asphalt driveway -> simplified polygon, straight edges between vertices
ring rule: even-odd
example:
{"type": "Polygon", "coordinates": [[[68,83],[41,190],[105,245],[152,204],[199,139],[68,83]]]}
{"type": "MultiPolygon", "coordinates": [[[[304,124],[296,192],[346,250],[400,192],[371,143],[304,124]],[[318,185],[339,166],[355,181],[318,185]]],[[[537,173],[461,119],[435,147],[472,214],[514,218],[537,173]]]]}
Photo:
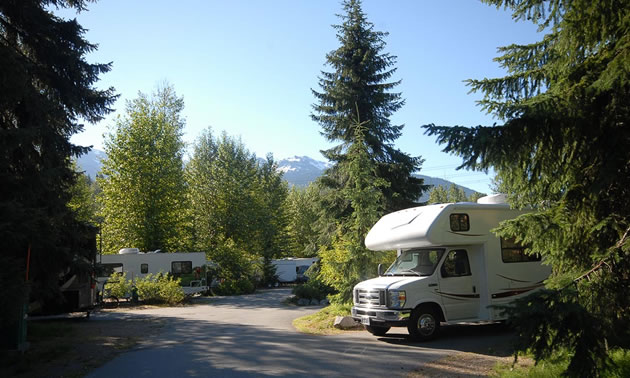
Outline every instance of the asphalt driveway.
{"type": "Polygon", "coordinates": [[[282,302],[291,292],[287,288],[261,291],[257,294],[235,297],[202,298],[192,306],[94,314],[93,321],[115,318],[124,321],[131,319],[159,317],[166,320],[165,326],[154,335],[147,335],[140,345],[91,372],[90,377],[161,377],[202,376],[223,377],[278,376],[288,377],[317,376],[356,377],[405,375],[427,362],[460,352],[489,353],[507,344],[511,334],[500,325],[481,325],[444,327],[441,339],[426,343],[415,343],[408,340],[406,329],[392,329],[386,337],[375,337],[364,331],[347,332],[341,335],[327,336],[305,335],[297,332],[291,324],[293,319],[317,311],[320,307],[287,307],[282,302]]]}

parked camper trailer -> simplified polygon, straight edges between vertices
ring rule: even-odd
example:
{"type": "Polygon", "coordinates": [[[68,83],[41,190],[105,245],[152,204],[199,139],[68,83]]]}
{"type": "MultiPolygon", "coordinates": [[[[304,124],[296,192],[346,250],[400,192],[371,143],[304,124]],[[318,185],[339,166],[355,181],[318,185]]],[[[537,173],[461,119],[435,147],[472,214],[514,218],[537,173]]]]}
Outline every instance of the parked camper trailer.
{"type": "Polygon", "coordinates": [[[477,203],[460,203],[440,204],[413,208],[391,213],[381,218],[368,233],[365,241],[366,247],[372,250],[398,250],[398,258],[383,274],[379,266],[379,277],[361,282],[354,287],[354,306],[351,314],[374,335],[383,335],[392,327],[407,327],[411,337],[421,340],[430,340],[438,334],[440,322],[449,323],[505,320],[504,312],[488,306],[509,304],[516,299],[521,298],[542,287],[545,280],[551,272],[550,268],[541,264],[540,257],[525,255],[523,247],[514,241],[500,238],[491,232],[502,221],[514,218],[525,212],[510,209],[502,195],[482,197],[477,203]]]}
{"type": "Polygon", "coordinates": [[[149,274],[168,273],[181,280],[182,287],[186,295],[204,292],[209,289],[205,269],[208,263],[204,252],[185,252],[173,253],[149,252],[144,253],[135,248],[125,248],[120,250],[118,254],[102,255],[100,261],[103,272],[99,278],[99,290],[103,293],[103,288],[109,276],[114,272],[125,272],[127,278],[132,280],[143,278],[149,274]]]}
{"type": "Polygon", "coordinates": [[[283,259],[272,260],[272,264],[276,267],[276,274],[280,283],[304,282],[307,278],[304,274],[309,267],[319,259],[316,258],[287,258],[283,259]]]}

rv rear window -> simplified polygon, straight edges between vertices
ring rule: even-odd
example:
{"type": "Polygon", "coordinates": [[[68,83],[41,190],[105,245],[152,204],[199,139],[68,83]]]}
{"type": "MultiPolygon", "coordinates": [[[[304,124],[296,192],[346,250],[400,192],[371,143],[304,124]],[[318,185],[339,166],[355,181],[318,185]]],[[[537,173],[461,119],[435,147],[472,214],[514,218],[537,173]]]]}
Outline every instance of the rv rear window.
{"type": "Polygon", "coordinates": [[[450,217],[450,227],[452,231],[469,231],[470,229],[470,225],[469,218],[468,214],[451,214],[450,217]]]}
{"type": "Polygon", "coordinates": [[[148,264],[144,263],[142,264],[141,265],[141,274],[147,274],[148,272],[148,264]]]}
{"type": "Polygon", "coordinates": [[[525,254],[525,247],[516,242],[514,238],[509,238],[507,239],[501,238],[501,249],[502,261],[505,263],[518,263],[525,262],[540,261],[542,257],[538,254],[532,255],[525,254]]]}
{"type": "Polygon", "coordinates": [[[176,274],[188,274],[192,273],[192,262],[190,261],[173,261],[172,264],[171,269],[171,273],[176,274]]]}

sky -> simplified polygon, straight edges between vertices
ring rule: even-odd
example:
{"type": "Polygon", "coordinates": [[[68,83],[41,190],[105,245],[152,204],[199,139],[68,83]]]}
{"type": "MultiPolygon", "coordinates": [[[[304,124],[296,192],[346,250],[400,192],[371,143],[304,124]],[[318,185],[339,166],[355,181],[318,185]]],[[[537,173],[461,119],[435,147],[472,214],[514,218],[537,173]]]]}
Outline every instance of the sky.
{"type": "MultiPolygon", "coordinates": [[[[115,111],[97,124],[86,124],[83,132],[72,137],[75,144],[103,149],[103,136],[115,122],[116,116],[124,116],[126,102],[137,97],[139,92],[150,94],[162,83],[168,82],[184,100],[184,140],[190,145],[210,126],[215,134],[225,131],[230,135],[240,137],[247,148],[259,157],[271,152],[277,160],[294,156],[308,156],[318,160],[325,160],[319,151],[333,146],[320,133],[320,126],[310,118],[315,100],[310,89],[319,90],[318,79],[321,71],[332,71],[326,64],[326,54],[340,46],[333,25],[341,22],[336,15],[343,11],[339,0],[221,0],[151,1],[101,0],[79,14],[63,9],[54,12],[63,18],[76,18],[86,30],[85,38],[99,47],[86,58],[91,63],[112,63],[112,71],[102,75],[95,87],[102,88],[113,86],[120,96],[113,107],[115,111]]],[[[395,80],[403,80],[394,91],[401,92],[406,104],[391,118],[392,124],[405,124],[403,135],[394,143],[401,151],[425,159],[420,174],[446,179],[483,193],[491,193],[491,174],[456,169],[462,158],[444,153],[434,137],[425,136],[421,125],[469,126],[502,124],[475,104],[481,94],[470,94],[464,80],[504,76],[504,72],[493,59],[498,56],[497,48],[514,43],[530,43],[542,38],[532,23],[514,21],[509,12],[472,0],[364,0],[363,9],[375,30],[387,32],[385,52],[397,56],[395,80]]]]}

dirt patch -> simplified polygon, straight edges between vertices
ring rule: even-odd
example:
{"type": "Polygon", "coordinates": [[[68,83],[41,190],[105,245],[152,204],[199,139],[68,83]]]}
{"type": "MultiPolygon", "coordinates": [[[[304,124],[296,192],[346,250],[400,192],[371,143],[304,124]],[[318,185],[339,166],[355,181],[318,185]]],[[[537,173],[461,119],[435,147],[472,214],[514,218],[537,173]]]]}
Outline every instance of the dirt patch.
{"type": "MultiPolygon", "coordinates": [[[[418,378],[425,377],[461,377],[463,378],[476,377],[498,376],[494,369],[497,364],[510,365],[514,362],[514,356],[498,356],[463,352],[434,361],[425,364],[421,367],[408,374],[408,377],[418,378]]],[[[519,357],[518,366],[524,367],[533,365],[533,361],[530,359],[519,357]]]]}
{"type": "MultiPolygon", "coordinates": [[[[29,321],[28,328],[30,348],[22,355],[16,352],[4,353],[0,355],[0,376],[31,377],[80,377],[85,375],[91,370],[112,359],[120,353],[137,345],[141,340],[159,333],[165,324],[164,320],[157,318],[101,319],[91,319],[72,317],[64,318],[29,321]]],[[[117,309],[101,311],[118,311],[117,309]]]]}

